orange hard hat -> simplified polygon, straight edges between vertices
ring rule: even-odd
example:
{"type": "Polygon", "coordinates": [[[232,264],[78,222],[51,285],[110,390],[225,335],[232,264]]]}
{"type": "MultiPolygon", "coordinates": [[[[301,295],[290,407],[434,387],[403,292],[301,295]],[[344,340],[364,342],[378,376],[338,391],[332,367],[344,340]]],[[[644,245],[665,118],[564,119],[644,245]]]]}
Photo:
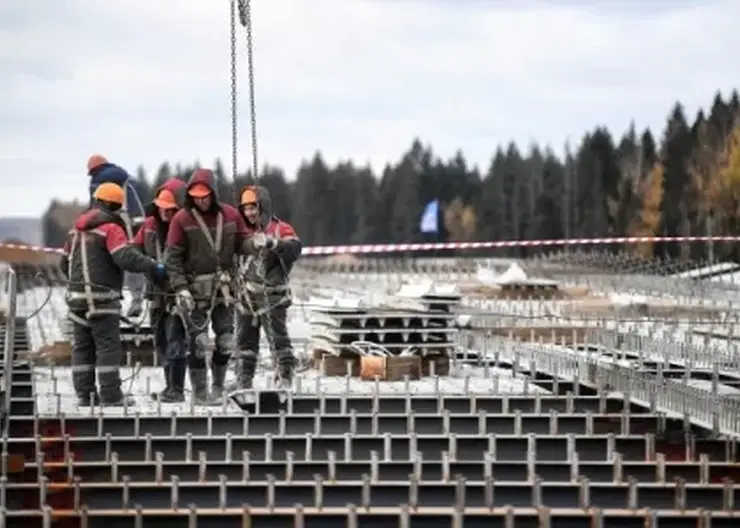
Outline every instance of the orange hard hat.
{"type": "Polygon", "coordinates": [[[93,195],[94,199],[101,201],[109,202],[114,204],[123,205],[125,200],[125,194],[122,187],[114,183],[107,182],[98,186],[93,195]]]}
{"type": "Polygon", "coordinates": [[[171,191],[167,189],[162,189],[158,194],[154,200],[154,204],[159,208],[164,209],[176,209],[178,206],[174,195],[171,191]]]}
{"type": "Polygon", "coordinates": [[[244,189],[241,194],[240,199],[240,205],[258,204],[258,200],[257,191],[255,187],[250,186],[244,189]]]}
{"type": "Polygon", "coordinates": [[[108,163],[108,161],[105,157],[101,155],[96,154],[89,157],[87,163],[87,168],[88,172],[89,172],[102,165],[108,163]]]}
{"type": "Polygon", "coordinates": [[[203,198],[208,196],[212,194],[212,190],[206,184],[202,183],[196,183],[190,187],[187,192],[187,194],[195,198],[203,198]]]}

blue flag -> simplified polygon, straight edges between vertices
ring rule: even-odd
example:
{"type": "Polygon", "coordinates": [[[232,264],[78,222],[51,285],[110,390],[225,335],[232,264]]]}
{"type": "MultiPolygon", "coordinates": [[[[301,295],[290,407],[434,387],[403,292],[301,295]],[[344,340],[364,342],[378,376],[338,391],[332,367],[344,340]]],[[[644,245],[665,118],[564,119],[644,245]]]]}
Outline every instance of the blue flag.
{"type": "Polygon", "coordinates": [[[438,233],[439,229],[439,201],[436,199],[431,201],[426,205],[420,221],[420,231],[423,233],[438,233]]]}

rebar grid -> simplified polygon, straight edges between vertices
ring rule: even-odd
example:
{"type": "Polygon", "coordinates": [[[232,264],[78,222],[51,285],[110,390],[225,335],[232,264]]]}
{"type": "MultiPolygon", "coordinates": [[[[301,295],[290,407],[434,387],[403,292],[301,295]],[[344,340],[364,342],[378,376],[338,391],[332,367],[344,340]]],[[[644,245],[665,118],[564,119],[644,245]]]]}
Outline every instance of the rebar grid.
{"type": "MultiPolygon", "coordinates": [[[[306,365],[281,411],[264,408],[246,414],[224,400],[221,407],[152,403],[147,397],[164,383],[145,341],[137,351],[130,340],[122,373],[135,397],[136,406],[78,408],[73,400],[65,359],[52,353],[64,342],[62,290],[53,270],[35,269],[19,275],[18,329],[28,333],[29,365],[14,375],[9,432],[3,439],[0,484],[0,522],[9,525],[31,517],[50,527],[66,519],[84,526],[145,526],[157,520],[190,527],[278,522],[285,526],[368,526],[386,522],[405,527],[431,522],[450,527],[491,526],[514,527],[731,526],[736,522],[737,439],[740,434],[740,383],[732,283],[668,276],[688,269],[616,255],[573,252],[523,260],[362,262],[351,266],[307,261],[295,272],[291,331],[306,365]],[[449,318],[454,337],[449,374],[394,381],[365,381],[349,375],[328,376],[324,362],[312,362],[311,315],[332,306],[370,306],[372,318],[390,317],[399,286],[454,283],[463,297],[449,318]],[[530,278],[557,280],[557,289],[522,285],[510,289],[489,280],[516,262],[530,278]],[[10,453],[27,452],[23,480],[12,479],[10,453]]],[[[271,389],[268,360],[256,382],[258,392],[271,389]]],[[[137,331],[147,333],[146,321],[137,331]]]]}

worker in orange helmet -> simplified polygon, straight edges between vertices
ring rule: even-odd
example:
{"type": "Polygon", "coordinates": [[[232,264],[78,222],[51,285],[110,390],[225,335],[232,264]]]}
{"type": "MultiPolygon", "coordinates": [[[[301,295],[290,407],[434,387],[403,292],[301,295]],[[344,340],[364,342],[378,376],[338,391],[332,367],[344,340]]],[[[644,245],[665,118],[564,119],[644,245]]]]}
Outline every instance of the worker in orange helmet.
{"type": "Polygon", "coordinates": [[[277,364],[276,378],[281,389],[291,390],[295,364],[295,357],[287,326],[287,311],[292,302],[289,284],[289,276],[294,264],[301,255],[302,245],[293,227],[288,223],[273,215],[272,202],[269,192],[265,187],[248,185],[241,191],[239,209],[252,236],[252,255],[240,259],[239,277],[243,282],[243,287],[239,288],[244,309],[239,319],[237,342],[240,358],[237,380],[241,390],[251,390],[258,360],[261,327],[265,331],[271,354],[277,364]]]}
{"type": "Polygon", "coordinates": [[[165,257],[171,285],[175,292],[178,311],[187,322],[189,337],[188,370],[196,404],[217,404],[224,392],[224,383],[229,361],[235,348],[234,324],[235,312],[235,300],[231,292],[235,269],[235,256],[249,252],[249,243],[247,229],[243,219],[235,207],[219,201],[215,175],[210,169],[196,169],[188,182],[184,207],[177,212],[170,223],[166,245],[165,257]],[[207,330],[209,321],[216,338],[211,363],[211,388],[207,383],[206,359],[210,343],[207,330]]]}
{"type": "MultiPolygon", "coordinates": [[[[147,296],[149,303],[149,316],[150,324],[153,329],[155,347],[164,370],[165,388],[161,393],[156,393],[151,396],[164,403],[184,402],[184,386],[187,367],[186,362],[187,337],[182,319],[173,313],[174,303],[174,293],[168,285],[149,281],[147,296]]],[[[160,263],[164,263],[164,250],[167,234],[171,220],[184,203],[185,182],[174,177],[166,182],[156,190],[153,202],[145,208],[146,218],[133,240],[132,245],[148,256],[154,258],[160,263]]],[[[138,317],[143,310],[143,295],[135,295],[127,316],[138,317]]]]}
{"type": "Polygon", "coordinates": [[[129,245],[124,223],[119,214],[125,200],[124,189],[113,183],[103,183],[95,190],[93,207],[78,218],[70,231],[64,247],[61,265],[69,283],[66,299],[73,328],[72,377],[79,405],[93,405],[99,402],[105,405],[123,405],[134,403],[122,393],[119,369],[123,353],[120,336],[120,309],[124,270],[134,272],[151,274],[154,280],[166,280],[166,269],[154,259],[143,255],[129,245]],[[99,390],[96,389],[96,370],[99,390]]]}
{"type": "MultiPolygon", "coordinates": [[[[90,180],[89,188],[90,192],[90,207],[94,206],[94,193],[99,186],[104,183],[115,183],[124,189],[124,203],[119,214],[125,223],[128,238],[133,238],[138,220],[142,220],[143,208],[138,192],[132,179],[127,171],[121,167],[108,161],[107,157],[94,153],[87,161],[87,169],[90,180]]],[[[125,286],[135,295],[142,296],[145,285],[146,278],[138,274],[127,274],[124,281],[125,286]]]]}
{"type": "Polygon", "coordinates": [[[104,183],[115,183],[124,189],[125,193],[124,207],[127,214],[132,218],[140,217],[143,213],[140,200],[137,191],[131,181],[131,177],[127,171],[121,167],[108,161],[106,157],[98,154],[94,154],[88,158],[87,165],[87,171],[90,178],[89,190],[90,192],[91,208],[94,204],[94,200],[93,195],[98,186],[104,183]]]}

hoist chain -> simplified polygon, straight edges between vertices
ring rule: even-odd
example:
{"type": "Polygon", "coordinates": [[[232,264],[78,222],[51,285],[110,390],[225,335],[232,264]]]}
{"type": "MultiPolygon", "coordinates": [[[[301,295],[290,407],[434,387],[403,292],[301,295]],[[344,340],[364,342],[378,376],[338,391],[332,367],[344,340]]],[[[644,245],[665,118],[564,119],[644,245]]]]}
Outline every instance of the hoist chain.
{"type": "Polygon", "coordinates": [[[232,178],[234,183],[234,187],[233,191],[235,199],[235,203],[238,203],[238,191],[237,187],[238,165],[238,116],[237,93],[237,57],[236,34],[236,0],[230,1],[230,34],[231,86],[231,112],[232,168],[232,178]]]}
{"type": "MultiPolygon", "coordinates": [[[[232,158],[234,178],[235,182],[237,177],[237,161],[238,139],[237,133],[238,119],[236,62],[237,62],[236,43],[236,35],[235,6],[238,6],[239,23],[246,29],[247,42],[248,80],[252,150],[252,177],[250,183],[256,183],[259,176],[259,170],[257,136],[256,101],[256,94],[254,72],[254,53],[251,6],[251,0],[231,0],[231,46],[232,102],[232,158]]],[[[278,369],[277,359],[274,355],[276,352],[273,332],[271,300],[265,288],[264,297],[264,329],[273,357],[274,366],[278,369]]],[[[267,270],[267,256],[263,250],[258,258],[258,266],[264,275],[267,270]]],[[[260,313],[253,313],[254,323],[259,325],[260,313]]],[[[235,193],[239,192],[235,185],[235,193]]],[[[235,202],[238,203],[238,195],[235,202]]],[[[263,229],[268,227],[263,225],[263,229]]]]}
{"type": "Polygon", "coordinates": [[[251,5],[251,0],[238,0],[239,14],[240,23],[246,29],[247,37],[247,48],[249,91],[250,117],[251,125],[252,153],[252,173],[255,184],[259,175],[258,168],[257,130],[256,109],[256,97],[254,69],[254,52],[252,22],[251,5]]]}

